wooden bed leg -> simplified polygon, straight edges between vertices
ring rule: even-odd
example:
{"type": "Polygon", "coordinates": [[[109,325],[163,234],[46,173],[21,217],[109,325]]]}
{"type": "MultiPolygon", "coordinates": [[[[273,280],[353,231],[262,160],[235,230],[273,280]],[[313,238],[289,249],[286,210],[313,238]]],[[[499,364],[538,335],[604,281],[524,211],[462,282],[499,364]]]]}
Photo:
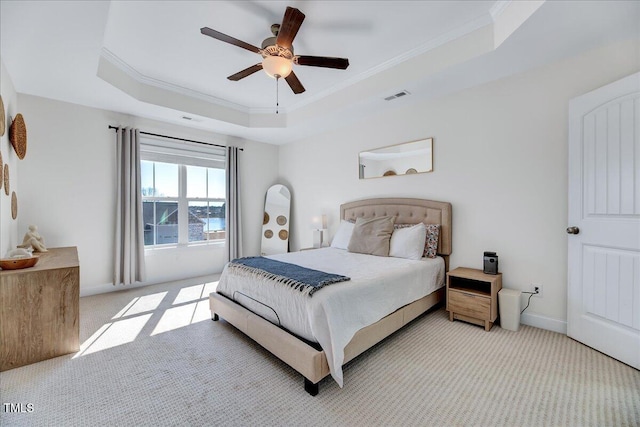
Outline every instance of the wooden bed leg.
{"type": "Polygon", "coordinates": [[[219,319],[219,318],[218,314],[214,313],[213,312],[212,321],[218,321],[219,319]]]}
{"type": "Polygon", "coordinates": [[[319,388],[319,383],[313,383],[305,377],[304,380],[304,390],[312,396],[316,396],[318,394],[319,388]]]}

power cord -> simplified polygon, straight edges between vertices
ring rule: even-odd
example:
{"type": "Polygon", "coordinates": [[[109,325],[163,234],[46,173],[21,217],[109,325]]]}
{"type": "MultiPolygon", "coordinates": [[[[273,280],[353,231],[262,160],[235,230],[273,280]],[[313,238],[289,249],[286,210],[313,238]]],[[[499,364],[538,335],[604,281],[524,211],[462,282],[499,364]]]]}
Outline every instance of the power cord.
{"type": "Polygon", "coordinates": [[[521,314],[527,309],[530,303],[531,298],[532,296],[540,293],[537,287],[535,288],[535,292],[521,292],[525,294],[530,294],[529,298],[528,299],[527,305],[525,307],[521,312],[521,314]]]}

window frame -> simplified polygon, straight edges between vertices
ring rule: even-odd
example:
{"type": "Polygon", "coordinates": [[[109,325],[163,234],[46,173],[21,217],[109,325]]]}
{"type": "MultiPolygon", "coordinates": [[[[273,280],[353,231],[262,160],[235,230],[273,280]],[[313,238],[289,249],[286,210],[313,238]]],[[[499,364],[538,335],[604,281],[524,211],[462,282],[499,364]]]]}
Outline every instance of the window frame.
{"type": "MultiPolygon", "coordinates": [[[[141,193],[142,203],[153,202],[154,224],[157,224],[156,213],[156,202],[177,202],[178,228],[178,241],[174,243],[156,243],[157,233],[153,233],[154,244],[145,245],[145,251],[150,251],[156,249],[179,248],[202,246],[212,246],[224,244],[225,238],[218,239],[189,241],[189,202],[227,203],[226,198],[212,197],[187,197],[187,166],[195,166],[225,170],[225,160],[226,154],[225,150],[214,147],[198,147],[191,144],[179,143],[153,138],[141,138],[140,161],[148,161],[154,163],[153,176],[153,188],[155,189],[156,178],[155,163],[166,163],[178,165],[178,196],[145,196],[141,193]]],[[[207,191],[209,183],[207,174],[207,191]]],[[[225,219],[225,232],[226,230],[226,217],[225,219]]]]}

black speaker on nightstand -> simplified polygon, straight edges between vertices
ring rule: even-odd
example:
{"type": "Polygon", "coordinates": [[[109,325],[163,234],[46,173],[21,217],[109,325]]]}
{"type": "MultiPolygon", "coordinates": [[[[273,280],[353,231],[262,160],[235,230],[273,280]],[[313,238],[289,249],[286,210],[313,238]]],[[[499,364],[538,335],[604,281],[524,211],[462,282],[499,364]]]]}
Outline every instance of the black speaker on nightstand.
{"type": "Polygon", "coordinates": [[[484,253],[483,272],[486,274],[490,274],[494,275],[498,274],[498,257],[496,252],[489,252],[485,251],[484,253]]]}

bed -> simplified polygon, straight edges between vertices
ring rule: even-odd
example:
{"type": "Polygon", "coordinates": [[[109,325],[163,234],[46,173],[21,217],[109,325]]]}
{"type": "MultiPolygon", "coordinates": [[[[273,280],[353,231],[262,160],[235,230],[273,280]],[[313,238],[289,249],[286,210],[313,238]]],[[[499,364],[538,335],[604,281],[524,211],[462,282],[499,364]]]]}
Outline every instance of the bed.
{"type": "Polygon", "coordinates": [[[210,305],[213,321],[220,316],[300,373],[304,378],[305,390],[312,395],[318,394],[318,382],[330,374],[342,387],[342,366],[366,350],[444,300],[444,275],[448,268],[451,251],[451,207],[449,203],[418,199],[396,198],[356,200],[340,206],[341,220],[354,221],[359,218],[394,216],[396,224],[438,224],[440,228],[436,259],[424,258],[419,261],[355,254],[335,248],[325,248],[267,257],[324,271],[332,269],[337,273],[346,272],[352,280],[348,282],[333,284],[317,291],[312,298],[300,299],[298,303],[278,294],[278,288],[275,284],[269,291],[269,295],[252,290],[247,281],[225,267],[217,291],[210,295],[210,305]],[[288,313],[275,308],[281,299],[291,312],[300,311],[309,324],[287,320],[288,313]],[[358,304],[349,304],[349,298],[358,298],[358,304]],[[353,306],[364,307],[359,312],[353,306]],[[339,310],[341,306],[350,309],[339,310]]]}

